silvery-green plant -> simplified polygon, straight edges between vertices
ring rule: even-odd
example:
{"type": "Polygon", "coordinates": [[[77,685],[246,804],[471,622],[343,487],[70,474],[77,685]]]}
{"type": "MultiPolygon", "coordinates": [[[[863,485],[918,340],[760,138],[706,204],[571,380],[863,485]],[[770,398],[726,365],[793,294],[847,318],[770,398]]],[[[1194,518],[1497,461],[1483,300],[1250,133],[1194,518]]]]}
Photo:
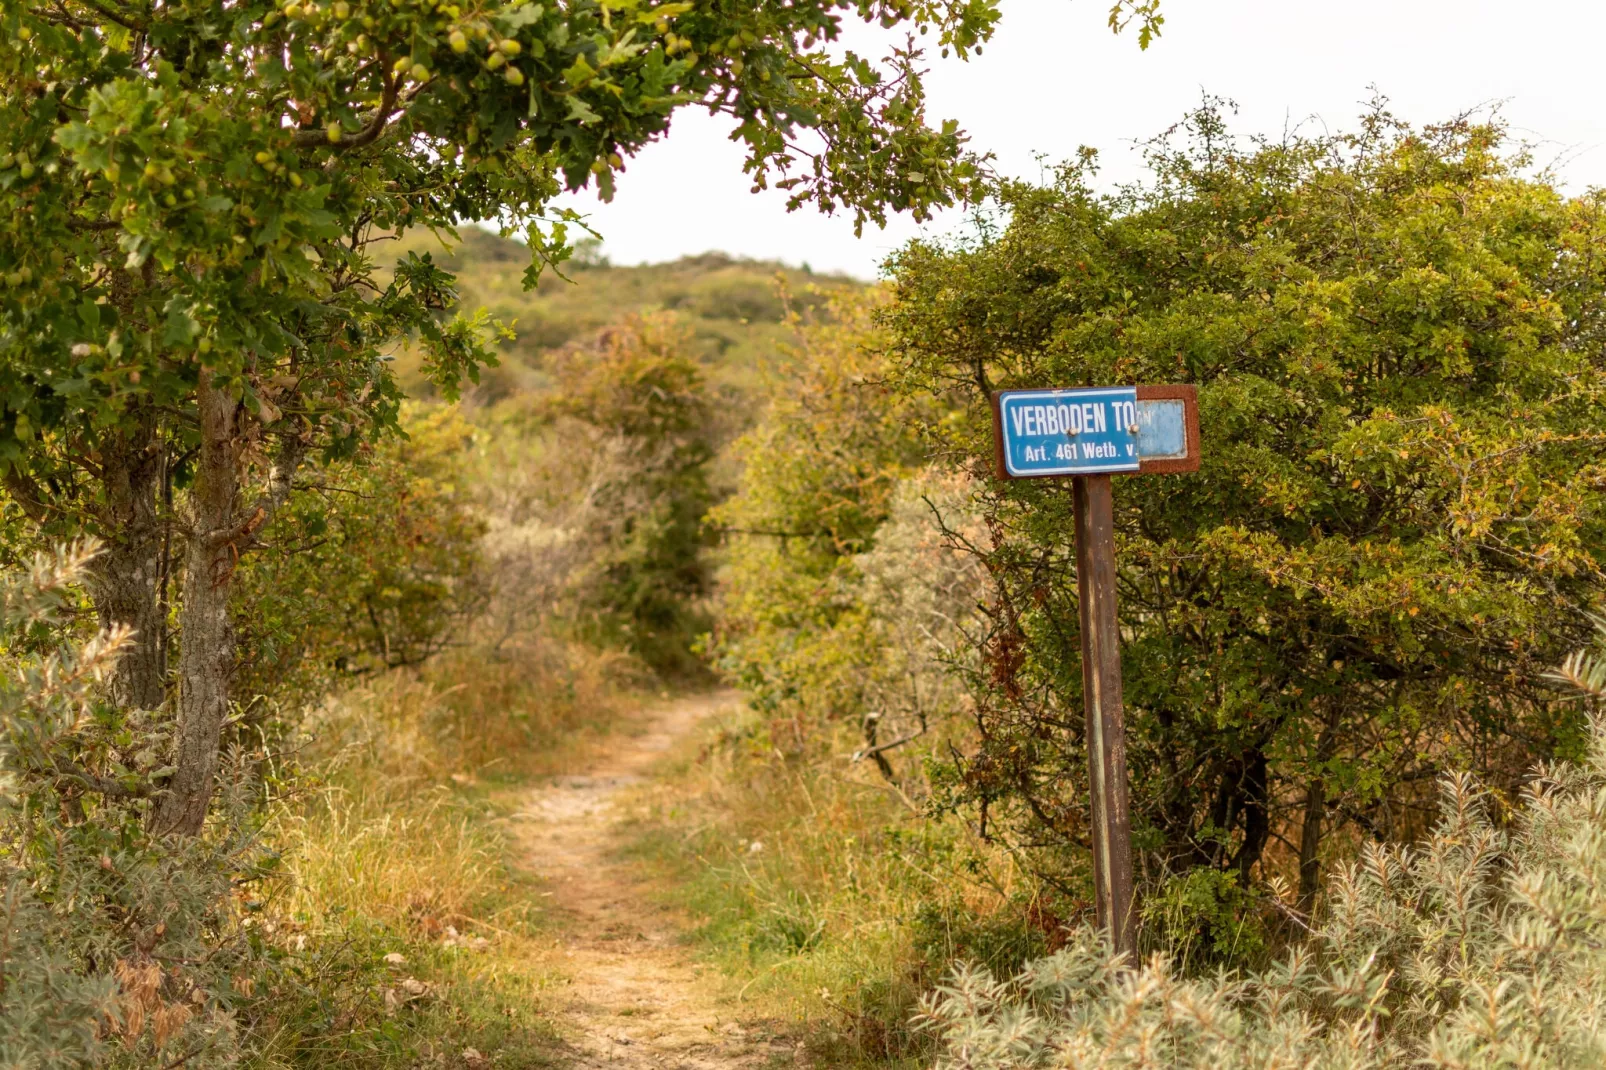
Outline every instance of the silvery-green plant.
{"type": "Polygon", "coordinates": [[[79,587],[98,547],[83,542],[35,557],[27,568],[0,578],[0,1045],[0,1069],[99,1066],[225,1065],[237,1058],[229,974],[239,968],[243,945],[229,937],[228,902],[246,839],[231,826],[192,842],[154,837],[146,832],[147,808],[159,785],[168,739],[151,716],[123,711],[105,702],[105,683],[129,638],[120,628],[85,636],[73,627],[83,602],[79,587]]]}
{"type": "MultiPolygon", "coordinates": [[[[1586,759],[1539,769],[1513,811],[1497,822],[1496,800],[1465,775],[1444,780],[1439,825],[1417,845],[1369,845],[1329,882],[1324,919],[1307,940],[1263,973],[1187,979],[1160,955],[1130,970],[1114,959],[1098,934],[1083,930],[1063,949],[1004,982],[976,968],[960,969],[924,1003],[921,1024],[942,1037],[941,1070],[1026,1067],[1373,1068],[1591,1068],[1606,1065],[1606,723],[1597,721],[1586,759]]],[[[1557,676],[1594,699],[1606,694],[1606,671],[1598,655],[1585,652],[1568,659],[1557,676]]]]}

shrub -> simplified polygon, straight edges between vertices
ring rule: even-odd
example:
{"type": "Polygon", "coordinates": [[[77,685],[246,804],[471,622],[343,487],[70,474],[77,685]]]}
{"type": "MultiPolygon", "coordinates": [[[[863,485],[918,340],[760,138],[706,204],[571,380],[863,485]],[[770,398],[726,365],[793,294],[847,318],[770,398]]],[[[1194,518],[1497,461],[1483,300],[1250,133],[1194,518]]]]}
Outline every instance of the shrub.
{"type": "Polygon", "coordinates": [[[234,882],[256,880],[264,871],[236,799],[225,797],[208,837],[179,841],[151,837],[145,830],[145,807],[155,789],[151,771],[166,746],[166,733],[148,715],[111,708],[101,698],[106,678],[128,639],[120,629],[85,638],[72,628],[83,602],[78,590],[97,548],[85,543],[34,558],[29,568],[0,580],[0,661],[0,923],[5,927],[0,963],[0,1065],[11,1067],[72,1067],[104,1064],[218,1066],[235,1062],[236,978],[250,974],[254,957],[234,914],[234,882]]]}
{"type": "Polygon", "coordinates": [[[917,404],[891,396],[880,382],[886,371],[881,337],[871,324],[874,297],[835,301],[827,321],[802,328],[795,342],[793,373],[775,383],[759,422],[734,445],[743,467],[737,493],[711,514],[728,539],[712,650],[719,668],[767,713],[808,718],[850,718],[863,724],[868,750],[909,733],[946,696],[944,673],[932,659],[947,644],[927,641],[944,612],[963,617],[974,574],[940,547],[933,510],[953,518],[965,515],[966,481],[922,471],[920,445],[911,432],[917,404]]]}
{"type": "Polygon", "coordinates": [[[595,554],[574,585],[575,617],[581,634],[596,642],[626,648],[660,673],[683,674],[698,671],[691,644],[708,625],[704,603],[712,585],[702,518],[714,501],[708,470],[719,441],[719,415],[697,362],[688,355],[686,332],[671,314],[635,316],[599,334],[593,346],[568,351],[556,366],[561,389],[551,407],[577,421],[579,434],[565,447],[569,453],[610,459],[586,494],[592,500],[585,537],[595,554]]]}
{"type": "Polygon", "coordinates": [[[240,655],[237,691],[244,699],[269,699],[293,706],[316,700],[342,672],[366,672],[419,663],[442,648],[483,606],[488,595],[480,545],[485,528],[466,478],[465,455],[475,450],[474,429],[453,406],[406,407],[401,421],[405,437],[383,442],[359,462],[340,462],[308,474],[267,531],[267,547],[243,561],[233,615],[240,655]]]}
{"type": "MultiPolygon", "coordinates": [[[[1464,773],[1442,781],[1438,824],[1418,846],[1368,844],[1356,862],[1339,868],[1328,888],[1326,919],[1308,940],[1262,972],[1188,979],[1160,954],[1134,971],[1113,959],[1101,938],[1089,929],[1076,932],[1071,945],[1002,983],[984,968],[963,968],[925,1002],[921,1023],[944,1039],[938,1067],[1206,1067],[1341,1066],[1363,1070],[1415,1065],[1438,1067],[1596,1067],[1606,1060],[1606,725],[1596,722],[1585,760],[1540,768],[1512,813],[1464,773]]],[[[1574,660],[1570,676],[1601,693],[1606,671],[1588,660],[1574,660]]]]}
{"type": "MultiPolygon", "coordinates": [[[[1434,820],[1433,782],[1448,770],[1468,769],[1498,791],[1514,792],[1533,762],[1580,756],[1588,738],[1582,719],[1539,683],[1540,674],[1578,643],[1606,572],[1603,458],[1606,201],[1597,191],[1569,198],[1529,170],[1498,125],[1461,120],[1419,130],[1374,109],[1353,133],[1237,140],[1220,109],[1207,105],[1149,148],[1150,180],[1105,194],[1094,187],[1092,156],[1063,167],[1047,186],[1007,183],[997,191],[1004,223],[946,248],[917,242],[894,259],[894,298],[884,318],[905,394],[960,403],[924,428],[944,456],[982,477],[992,468],[990,389],[1169,382],[1198,383],[1204,463],[1195,475],[1119,479],[1115,493],[1122,643],[1133,815],[1143,876],[1152,889],[1201,867],[1235,875],[1238,889],[1280,874],[1300,883],[1303,910],[1312,907],[1323,862],[1344,857],[1360,837],[1413,840],[1434,820]]],[[[981,505],[990,539],[977,545],[995,587],[973,677],[978,739],[953,768],[954,801],[1024,847],[1044,874],[1071,887],[1085,879],[1088,818],[1071,495],[1061,480],[985,480],[981,505]]]]}

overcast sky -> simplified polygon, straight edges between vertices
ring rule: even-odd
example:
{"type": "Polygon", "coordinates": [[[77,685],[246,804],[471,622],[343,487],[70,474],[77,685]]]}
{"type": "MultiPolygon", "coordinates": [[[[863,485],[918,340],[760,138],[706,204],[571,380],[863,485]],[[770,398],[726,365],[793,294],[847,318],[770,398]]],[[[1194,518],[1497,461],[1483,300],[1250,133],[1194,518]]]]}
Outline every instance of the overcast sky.
{"type": "MultiPolygon", "coordinates": [[[[1335,130],[1351,125],[1374,84],[1401,118],[1426,123],[1495,102],[1519,135],[1536,143],[1541,162],[1559,161],[1559,172],[1570,189],[1606,183],[1606,110],[1602,106],[1606,5],[1597,0],[1327,0],[1164,0],[1164,35],[1143,53],[1131,33],[1116,37],[1106,27],[1108,0],[1005,0],[997,39],[968,64],[931,58],[929,119],[958,118],[977,148],[995,153],[1000,172],[1032,178],[1041,173],[1036,157],[1068,158],[1083,144],[1100,148],[1105,181],[1129,180],[1139,174],[1133,143],[1164,130],[1207,92],[1237,101],[1239,131],[1276,134],[1292,123],[1317,122],[1335,130]]],[[[783,195],[749,193],[739,146],[728,142],[729,123],[688,109],[678,114],[669,137],[629,161],[613,204],[602,205],[589,192],[564,201],[590,214],[614,264],[653,262],[714,250],[874,278],[885,255],[921,230],[905,218],[855,239],[850,219],[805,209],[787,214],[783,195]]],[[[949,216],[926,227],[942,234],[962,222],[949,216]]],[[[854,44],[871,43],[861,30],[854,44]]]]}

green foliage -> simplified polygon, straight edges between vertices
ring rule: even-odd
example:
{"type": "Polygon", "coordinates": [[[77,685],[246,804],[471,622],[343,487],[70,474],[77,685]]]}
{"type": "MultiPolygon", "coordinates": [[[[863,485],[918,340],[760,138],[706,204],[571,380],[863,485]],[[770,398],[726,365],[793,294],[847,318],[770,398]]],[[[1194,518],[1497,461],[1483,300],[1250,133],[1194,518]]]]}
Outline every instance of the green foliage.
{"type": "Polygon", "coordinates": [[[400,394],[387,354],[410,343],[426,376],[449,401],[496,357],[488,345],[500,328],[483,313],[457,314],[454,280],[427,254],[408,251],[384,271],[375,256],[400,234],[492,219],[529,239],[528,285],[565,256],[574,212],[548,210],[553,196],[591,183],[607,198],[626,157],[666,133],[675,110],[696,103],[735,117],[754,185],[786,188],[790,204],[852,211],[858,224],[904,210],[919,218],[970,197],[982,172],[955,123],[927,124],[918,49],[897,49],[881,64],[832,48],[849,16],[934,35],[961,58],[992,35],[996,0],[879,5],[841,0],[763,3],[732,9],[620,0],[557,5],[515,0],[470,8],[379,0],[122,3],[4,0],[0,23],[12,44],[0,57],[0,469],[10,497],[46,535],[75,535],[86,526],[108,543],[94,595],[103,623],[131,626],[134,646],[111,685],[119,703],[149,709],[176,699],[175,763],[156,819],[163,828],[194,835],[205,821],[228,703],[233,641],[223,619],[240,556],[257,547],[309,455],[339,462],[396,427],[400,394]],[[157,572],[175,533],[183,536],[177,689],[168,688],[157,572]]]}
{"type": "Polygon", "coordinates": [[[265,536],[266,547],[243,564],[235,607],[235,626],[242,655],[235,686],[244,699],[296,703],[316,698],[343,671],[363,672],[419,663],[446,644],[484,604],[488,593],[479,540],[485,529],[468,486],[464,454],[475,450],[473,429],[454,406],[404,410],[401,425],[407,437],[380,443],[360,459],[324,467],[292,495],[265,536]]]}
{"type": "Polygon", "coordinates": [[[1147,895],[1139,908],[1147,944],[1163,949],[1182,974],[1195,973],[1212,966],[1260,961],[1271,936],[1263,916],[1262,903],[1255,889],[1243,887],[1238,873],[1211,868],[1198,868],[1173,874],[1147,895]]]}
{"type": "MultiPolygon", "coordinates": [[[[895,300],[885,315],[906,393],[962,401],[962,416],[927,426],[942,451],[977,474],[991,473],[989,390],[1008,387],[1198,382],[1204,465],[1197,475],[1121,479],[1116,494],[1121,626],[1134,812],[1150,887],[1199,866],[1237,874],[1238,884],[1299,868],[1305,910],[1317,891],[1317,863],[1353,835],[1400,841],[1426,833],[1434,811],[1429,786],[1445,770],[1468,769],[1510,794],[1535,760],[1579,755],[1585,736],[1580,715],[1544,687],[1542,671],[1579,642],[1583,613],[1599,601],[1606,540],[1602,494],[1606,220],[1598,194],[1569,199],[1527,172],[1498,127],[1461,122],[1416,131],[1376,109],[1355,133],[1240,144],[1209,105],[1183,123],[1187,144],[1153,143],[1150,183],[1104,196],[1091,190],[1092,156],[1063,168],[1047,188],[1005,183],[996,193],[1009,222],[947,249],[917,242],[894,259],[895,300]]],[[[952,803],[985,807],[996,828],[1038,846],[1038,864],[1074,889],[1081,878],[1088,817],[1080,733],[1083,722],[1069,487],[1056,480],[986,483],[988,540],[977,547],[997,588],[971,682],[982,736],[954,770],[952,803]]]]}
{"type": "Polygon", "coordinates": [[[147,715],[108,707],[98,692],[112,664],[127,644],[126,633],[104,633],[87,639],[72,633],[69,615],[82,607],[81,584],[95,549],[84,545],[36,557],[27,570],[7,576],[0,587],[5,645],[0,690],[0,890],[6,937],[0,964],[0,1059],[10,1066],[159,1065],[184,1055],[193,1066],[226,1066],[234,1062],[235,1010],[240,1000],[231,978],[256,960],[234,921],[231,896],[235,881],[261,879],[263,855],[235,825],[213,841],[166,842],[145,831],[145,801],[155,785],[141,772],[163,745],[163,732],[147,715]]]}
{"type": "MultiPolygon", "coordinates": [[[[301,410],[338,445],[394,415],[394,394],[376,348],[401,335],[427,343],[433,376],[450,389],[483,360],[474,319],[439,320],[452,282],[426,256],[401,259],[388,284],[377,285],[369,244],[396,231],[490,218],[529,229],[536,262],[561,256],[566,223],[543,212],[560,187],[597,182],[606,196],[626,156],[665,132],[674,109],[707,98],[739,117],[756,184],[777,180],[794,198],[881,222],[888,208],[925,214],[969,195],[978,175],[955,126],[927,127],[916,52],[895,53],[888,73],[854,55],[828,56],[847,5],[828,0],[718,11],[672,4],[493,5],[469,10],[364,2],[225,5],[209,0],[155,8],[80,5],[67,11],[29,0],[10,0],[0,13],[14,46],[0,65],[0,202],[8,209],[0,233],[8,419],[0,433],[0,455],[17,464],[36,450],[35,430],[63,427],[85,435],[127,419],[143,398],[163,406],[188,396],[202,367],[271,426],[275,413],[301,410]],[[806,127],[832,131],[811,172],[798,171],[790,142],[806,127]],[[295,382],[293,405],[272,395],[295,382]]],[[[920,4],[882,13],[887,24],[936,29],[943,45],[964,56],[992,33],[994,4],[920,4]]]]}
{"type": "Polygon", "coordinates": [[[872,383],[883,371],[870,318],[873,298],[846,298],[831,305],[831,317],[798,333],[791,362],[770,383],[767,409],[732,449],[742,466],[738,492],[710,515],[730,541],[714,649],[720,668],[765,711],[793,702],[820,716],[864,715],[869,665],[879,656],[861,589],[863,578],[853,556],[871,547],[877,528],[887,519],[900,478],[912,474],[920,453],[909,433],[913,408],[872,383]]]}
{"type": "Polygon", "coordinates": [[[702,602],[711,586],[703,518],[714,498],[707,471],[717,443],[718,425],[699,365],[685,353],[685,333],[671,314],[635,317],[601,333],[595,346],[568,351],[556,371],[561,388],[549,405],[587,428],[589,434],[567,444],[566,450],[593,452],[606,460],[590,490],[592,530],[586,535],[596,552],[575,588],[576,612],[583,635],[634,652],[658,672],[687,673],[697,669],[691,643],[707,627],[702,602]]]}
{"type": "Polygon", "coordinates": [[[1510,1066],[1591,1067],[1606,1057],[1599,1030],[1606,987],[1601,890],[1606,872],[1606,827],[1601,823],[1606,773],[1606,732],[1597,727],[1586,761],[1543,768],[1510,821],[1498,820],[1499,802],[1464,775],[1443,782],[1439,823],[1418,848],[1367,845],[1357,863],[1340,868],[1331,885],[1327,920],[1309,941],[1262,973],[1185,981],[1165,957],[1157,955],[1136,971],[1112,960],[1105,945],[1087,929],[1077,933],[1072,946],[1032,965],[1011,982],[1000,983],[985,969],[962,969],[926,1003],[923,1023],[945,1041],[938,1067],[1199,1067],[1342,1066],[1363,1069],[1412,1065],[1450,1068],[1510,1066]]]}

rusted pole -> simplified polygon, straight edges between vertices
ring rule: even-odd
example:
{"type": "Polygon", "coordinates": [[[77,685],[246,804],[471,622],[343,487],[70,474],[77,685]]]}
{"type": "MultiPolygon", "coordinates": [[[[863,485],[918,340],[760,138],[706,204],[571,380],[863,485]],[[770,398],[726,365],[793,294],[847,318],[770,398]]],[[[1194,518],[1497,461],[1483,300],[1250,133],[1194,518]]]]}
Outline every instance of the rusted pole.
{"type": "Polygon", "coordinates": [[[1110,475],[1087,475],[1072,479],[1090,787],[1092,806],[1093,853],[1098,921],[1110,934],[1114,948],[1136,963],[1136,931],[1133,913],[1133,876],[1117,612],[1112,489],[1110,475]]]}

